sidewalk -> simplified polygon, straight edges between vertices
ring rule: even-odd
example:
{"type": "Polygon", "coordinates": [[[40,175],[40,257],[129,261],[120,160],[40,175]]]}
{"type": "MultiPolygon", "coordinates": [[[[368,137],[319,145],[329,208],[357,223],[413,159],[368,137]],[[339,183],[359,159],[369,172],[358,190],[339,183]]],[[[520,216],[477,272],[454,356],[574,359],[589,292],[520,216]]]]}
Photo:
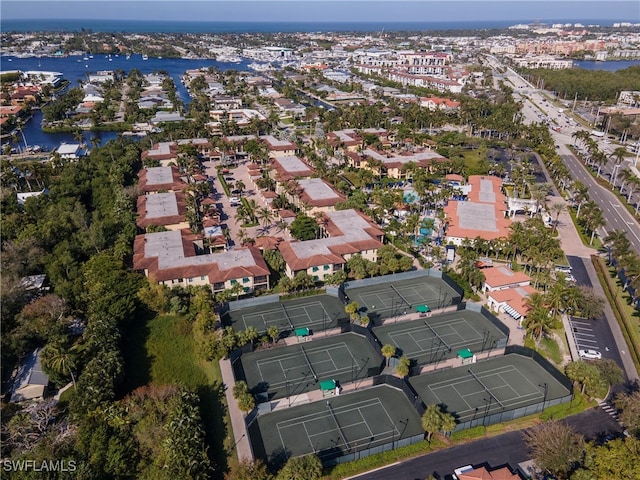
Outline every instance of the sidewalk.
{"type": "Polygon", "coordinates": [[[235,448],[238,460],[246,459],[250,461],[254,460],[253,454],[249,440],[244,414],[239,410],[237,401],[233,396],[233,387],[235,383],[232,367],[230,359],[226,358],[220,361],[221,372],[224,386],[227,405],[231,422],[230,428],[232,428],[235,441],[235,448]]]}
{"type": "Polygon", "coordinates": [[[592,254],[596,254],[598,250],[584,245],[573,223],[572,219],[568,210],[572,207],[561,197],[548,197],[549,204],[558,203],[564,203],[568,209],[561,213],[558,219],[558,225],[557,229],[562,249],[567,256],[573,256],[585,258],[589,258],[592,254]]]}

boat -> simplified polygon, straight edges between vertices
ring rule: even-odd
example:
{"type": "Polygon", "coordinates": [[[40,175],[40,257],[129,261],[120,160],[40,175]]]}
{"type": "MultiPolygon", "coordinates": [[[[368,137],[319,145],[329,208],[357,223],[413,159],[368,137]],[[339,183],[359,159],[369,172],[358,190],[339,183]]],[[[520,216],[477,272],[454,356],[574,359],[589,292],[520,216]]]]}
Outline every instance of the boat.
{"type": "Polygon", "coordinates": [[[144,54],[142,56],[142,60],[148,60],[148,55],[144,54]]]}
{"type": "Polygon", "coordinates": [[[86,56],[84,56],[83,59],[84,61],[88,61],[90,59],[86,56]]]}
{"type": "Polygon", "coordinates": [[[93,59],[94,58],[93,55],[89,55],[89,59],[93,59]]]}
{"type": "Polygon", "coordinates": [[[128,54],[126,56],[126,60],[129,60],[131,56],[132,55],[128,54]]]}

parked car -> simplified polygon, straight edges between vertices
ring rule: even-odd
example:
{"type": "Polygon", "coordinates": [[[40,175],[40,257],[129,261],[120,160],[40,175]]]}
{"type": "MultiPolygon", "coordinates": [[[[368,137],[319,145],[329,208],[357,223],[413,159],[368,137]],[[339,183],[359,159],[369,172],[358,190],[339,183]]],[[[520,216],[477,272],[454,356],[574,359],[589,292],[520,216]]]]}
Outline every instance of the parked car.
{"type": "Polygon", "coordinates": [[[602,357],[601,353],[597,351],[590,349],[588,350],[579,350],[579,355],[581,358],[592,359],[601,359],[602,357]]]}

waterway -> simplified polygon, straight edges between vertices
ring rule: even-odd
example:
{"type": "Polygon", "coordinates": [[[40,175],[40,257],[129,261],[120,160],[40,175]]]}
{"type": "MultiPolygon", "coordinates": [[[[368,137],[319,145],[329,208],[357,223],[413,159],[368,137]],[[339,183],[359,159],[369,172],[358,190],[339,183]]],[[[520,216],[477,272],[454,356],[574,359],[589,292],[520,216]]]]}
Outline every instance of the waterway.
{"type": "Polygon", "coordinates": [[[592,61],[578,60],[573,62],[574,63],[574,67],[589,70],[600,70],[615,71],[625,69],[634,66],[640,66],[640,60],[632,60],[610,61],[592,61]]]}
{"type": "MultiPolygon", "coordinates": [[[[172,78],[176,86],[178,95],[185,105],[189,104],[190,98],[185,86],[181,83],[181,78],[186,70],[201,68],[216,67],[223,71],[230,69],[250,71],[247,60],[237,63],[220,62],[210,59],[150,58],[144,61],[141,55],[132,55],[128,60],[124,55],[116,56],[94,55],[93,58],[78,56],[56,57],[35,57],[21,58],[10,56],[2,56],[1,61],[1,70],[5,72],[14,70],[27,71],[50,71],[62,73],[65,80],[69,81],[71,87],[75,87],[81,82],[85,82],[89,73],[105,70],[122,70],[126,74],[135,68],[144,74],[156,72],[164,72],[172,78]]],[[[56,149],[61,143],[78,143],[73,134],[69,133],[59,133],[51,134],[42,132],[41,128],[42,114],[39,110],[35,110],[31,121],[26,124],[24,130],[24,138],[29,146],[38,145],[48,151],[56,149]]],[[[91,139],[96,138],[100,141],[100,145],[117,137],[117,132],[94,132],[88,131],[83,133],[84,141],[91,146],[91,139]]],[[[23,146],[22,137],[19,143],[23,146]]]]}

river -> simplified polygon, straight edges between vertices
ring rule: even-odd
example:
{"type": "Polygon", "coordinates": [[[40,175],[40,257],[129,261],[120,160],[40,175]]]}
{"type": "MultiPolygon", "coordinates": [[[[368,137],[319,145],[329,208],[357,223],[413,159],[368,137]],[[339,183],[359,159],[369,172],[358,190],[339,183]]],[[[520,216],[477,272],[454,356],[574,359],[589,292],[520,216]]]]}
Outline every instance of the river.
{"type": "MultiPolygon", "coordinates": [[[[85,61],[82,56],[52,57],[37,57],[21,58],[10,56],[2,56],[2,72],[14,70],[27,71],[37,70],[59,72],[70,82],[70,86],[74,87],[87,80],[87,74],[103,70],[121,70],[127,73],[135,68],[145,74],[156,72],[166,72],[173,80],[176,86],[179,97],[185,104],[189,103],[190,98],[185,86],[181,83],[181,78],[185,71],[199,68],[217,67],[221,70],[235,69],[249,71],[248,61],[244,60],[238,63],[228,63],[207,59],[155,58],[151,57],[144,61],[141,55],[132,55],[129,60],[124,55],[117,56],[95,55],[85,61]]],[[[67,133],[60,133],[50,134],[42,132],[41,127],[42,113],[38,110],[33,110],[33,119],[25,125],[24,134],[27,145],[31,146],[38,145],[48,151],[56,149],[61,143],[78,143],[73,134],[67,133]]],[[[87,131],[83,133],[85,142],[91,146],[91,138],[97,138],[102,144],[117,137],[117,132],[95,132],[87,131]]],[[[19,146],[23,146],[22,137],[19,146]]]]}

